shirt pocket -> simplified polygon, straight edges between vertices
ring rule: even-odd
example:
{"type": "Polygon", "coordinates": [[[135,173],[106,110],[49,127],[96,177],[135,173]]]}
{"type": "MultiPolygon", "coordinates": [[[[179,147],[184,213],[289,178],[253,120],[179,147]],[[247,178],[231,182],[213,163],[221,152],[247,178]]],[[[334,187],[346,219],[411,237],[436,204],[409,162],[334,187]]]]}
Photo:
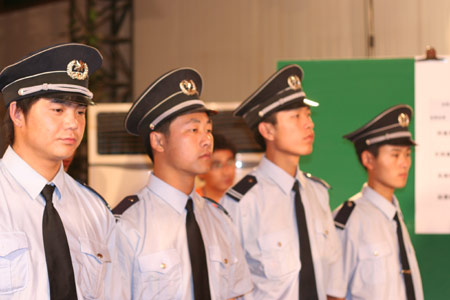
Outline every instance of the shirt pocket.
{"type": "Polygon", "coordinates": [[[171,249],[163,251],[139,256],[138,258],[139,272],[140,270],[139,279],[144,290],[142,296],[146,299],[175,299],[180,288],[181,284],[181,262],[180,257],[176,249],[171,249]]]}
{"type": "Polygon", "coordinates": [[[226,299],[231,298],[230,284],[231,286],[234,281],[236,265],[238,261],[237,257],[232,254],[229,248],[221,248],[218,246],[211,246],[208,248],[209,254],[210,265],[211,270],[209,273],[215,291],[220,291],[221,299],[226,299]]]}
{"type": "Polygon", "coordinates": [[[98,299],[102,294],[106,268],[106,264],[111,262],[110,254],[107,246],[100,242],[90,240],[90,239],[79,237],[81,255],[80,257],[81,261],[80,274],[80,286],[84,299],[98,299]]]}
{"type": "Polygon", "coordinates": [[[270,279],[277,279],[300,270],[300,264],[299,253],[294,253],[292,234],[290,235],[288,230],[279,231],[264,235],[258,238],[258,242],[261,250],[261,261],[266,277],[270,279]]]}
{"type": "Polygon", "coordinates": [[[359,273],[361,274],[361,278],[364,283],[372,285],[386,282],[387,278],[388,270],[393,267],[389,265],[389,258],[392,252],[389,246],[386,242],[381,242],[379,243],[374,243],[361,246],[358,251],[359,265],[359,273]]]}
{"type": "Polygon", "coordinates": [[[315,237],[317,245],[316,249],[320,255],[321,259],[328,263],[333,257],[333,253],[337,249],[330,244],[330,230],[332,230],[329,225],[324,223],[326,221],[323,219],[316,219],[314,223],[315,227],[313,231],[311,231],[315,233],[315,237]]]}
{"type": "Polygon", "coordinates": [[[25,232],[6,232],[4,233],[0,233],[0,295],[11,294],[24,289],[28,280],[29,256],[29,250],[28,241],[25,232]]]}

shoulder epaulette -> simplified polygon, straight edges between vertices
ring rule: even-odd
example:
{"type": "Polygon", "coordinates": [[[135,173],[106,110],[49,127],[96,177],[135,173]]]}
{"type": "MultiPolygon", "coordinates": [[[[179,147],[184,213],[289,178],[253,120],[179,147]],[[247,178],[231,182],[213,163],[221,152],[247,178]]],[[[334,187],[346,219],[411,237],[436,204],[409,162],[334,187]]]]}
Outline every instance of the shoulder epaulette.
{"type": "Polygon", "coordinates": [[[320,178],[314,176],[310,173],[304,172],[302,173],[308,178],[319,183],[320,183],[328,189],[331,189],[331,186],[324,180],[320,178]]]}
{"type": "Polygon", "coordinates": [[[356,205],[353,201],[347,200],[342,206],[334,219],[335,224],[336,228],[340,229],[344,229],[347,222],[352,212],[356,205]]]}
{"type": "Polygon", "coordinates": [[[210,198],[203,196],[203,198],[213,205],[215,206],[222,211],[229,217],[230,217],[229,213],[228,212],[221,204],[214,200],[210,198]]]}
{"type": "Polygon", "coordinates": [[[244,195],[255,185],[256,185],[257,181],[256,177],[251,175],[247,175],[242,179],[230,189],[225,193],[236,201],[239,202],[244,195]]]}
{"type": "Polygon", "coordinates": [[[111,211],[111,208],[106,200],[95,190],[84,182],[79,180],[75,180],[79,183],[92,192],[98,196],[102,201],[107,208],[111,211]]]}
{"type": "Polygon", "coordinates": [[[128,196],[127,196],[123,199],[112,209],[112,213],[117,216],[122,214],[130,207],[134,204],[140,201],[137,195],[130,195],[128,196]]]}

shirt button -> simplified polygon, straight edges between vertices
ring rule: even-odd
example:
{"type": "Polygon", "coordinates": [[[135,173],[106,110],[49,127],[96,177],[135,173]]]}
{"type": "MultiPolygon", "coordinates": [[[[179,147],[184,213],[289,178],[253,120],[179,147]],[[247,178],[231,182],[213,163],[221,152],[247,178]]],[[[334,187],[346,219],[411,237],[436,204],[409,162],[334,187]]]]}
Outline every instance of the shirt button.
{"type": "Polygon", "coordinates": [[[104,258],[102,257],[104,256],[100,253],[97,253],[97,257],[100,259],[104,258]]]}
{"type": "Polygon", "coordinates": [[[374,256],[378,256],[379,254],[379,253],[376,249],[374,252],[374,256]]]}
{"type": "Polygon", "coordinates": [[[228,259],[226,257],[224,260],[224,264],[227,264],[228,263],[228,259]]]}
{"type": "Polygon", "coordinates": [[[160,267],[161,269],[165,269],[166,268],[166,264],[165,263],[161,263],[160,267]]]}
{"type": "Polygon", "coordinates": [[[279,242],[277,243],[278,247],[281,247],[283,245],[281,244],[283,243],[279,242]]]}

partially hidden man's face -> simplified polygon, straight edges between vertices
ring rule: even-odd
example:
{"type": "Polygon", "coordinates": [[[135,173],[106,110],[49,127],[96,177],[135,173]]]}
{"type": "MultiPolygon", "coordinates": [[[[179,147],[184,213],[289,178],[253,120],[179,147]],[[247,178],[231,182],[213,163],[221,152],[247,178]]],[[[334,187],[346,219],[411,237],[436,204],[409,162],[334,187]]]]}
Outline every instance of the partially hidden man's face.
{"type": "Polygon", "coordinates": [[[72,156],[82,140],[85,127],[85,117],[87,106],[78,104],[67,101],[62,101],[54,99],[41,98],[32,105],[26,116],[21,111],[17,112],[20,116],[19,125],[15,123],[15,140],[14,144],[26,151],[28,155],[38,159],[42,159],[52,161],[60,161],[72,156]]]}
{"type": "Polygon", "coordinates": [[[300,156],[307,155],[311,153],[313,149],[314,137],[314,124],[311,117],[311,112],[309,107],[299,107],[301,108],[281,111],[276,113],[276,125],[274,126],[275,132],[275,144],[279,151],[283,152],[289,155],[300,156]]]}
{"type": "Polygon", "coordinates": [[[367,168],[369,176],[371,176],[373,180],[385,187],[392,189],[402,188],[406,185],[411,164],[411,146],[387,145],[389,144],[380,146],[378,156],[374,157],[370,152],[365,154],[371,156],[366,159],[365,167],[367,168]]]}
{"type": "Polygon", "coordinates": [[[205,181],[205,185],[209,186],[213,189],[222,191],[224,193],[231,187],[234,182],[235,174],[235,159],[234,155],[232,151],[227,149],[219,149],[214,151],[212,155],[212,159],[211,168],[209,172],[199,177],[205,181]]]}
{"type": "Polygon", "coordinates": [[[167,158],[166,162],[172,164],[175,169],[190,175],[196,175],[205,173],[209,171],[211,163],[211,159],[213,147],[212,123],[208,115],[204,112],[196,112],[194,113],[186,114],[179,116],[172,121],[169,127],[169,134],[166,138],[166,143],[164,149],[167,158]]]}

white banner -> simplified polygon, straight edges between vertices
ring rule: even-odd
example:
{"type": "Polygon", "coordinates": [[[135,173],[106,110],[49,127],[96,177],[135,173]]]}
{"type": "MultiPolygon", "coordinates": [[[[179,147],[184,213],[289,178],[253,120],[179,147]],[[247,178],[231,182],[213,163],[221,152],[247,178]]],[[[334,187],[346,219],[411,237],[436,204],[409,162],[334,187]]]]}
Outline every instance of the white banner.
{"type": "Polygon", "coordinates": [[[442,60],[434,60],[416,61],[415,66],[415,140],[418,144],[415,148],[415,228],[417,234],[450,234],[450,67],[449,56],[442,60]]]}

